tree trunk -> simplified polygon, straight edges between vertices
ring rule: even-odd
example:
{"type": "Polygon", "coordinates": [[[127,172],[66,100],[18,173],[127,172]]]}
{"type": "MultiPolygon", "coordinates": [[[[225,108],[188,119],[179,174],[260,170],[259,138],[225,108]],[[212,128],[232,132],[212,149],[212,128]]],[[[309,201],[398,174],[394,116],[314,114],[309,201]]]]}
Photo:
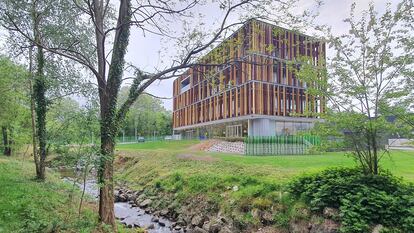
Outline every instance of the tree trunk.
{"type": "MultiPolygon", "coordinates": [[[[45,163],[47,152],[46,120],[47,104],[46,97],[47,85],[46,78],[44,74],[44,65],[45,61],[43,49],[41,45],[42,39],[41,32],[39,28],[40,22],[43,16],[37,11],[36,6],[37,2],[33,0],[31,7],[31,12],[33,27],[34,42],[36,50],[36,70],[34,75],[33,92],[34,106],[36,118],[35,125],[36,123],[36,132],[37,140],[39,148],[34,155],[35,157],[35,163],[36,161],[36,156],[38,156],[38,163],[36,166],[36,178],[41,181],[45,180],[45,163]]],[[[31,49],[28,54],[31,58],[31,49]]],[[[34,140],[34,144],[36,144],[34,140]]]]}
{"type": "Polygon", "coordinates": [[[35,77],[35,81],[33,90],[35,102],[36,120],[37,125],[36,130],[39,146],[39,160],[38,169],[36,169],[36,175],[39,180],[45,180],[45,163],[47,152],[46,148],[47,144],[46,131],[46,114],[47,108],[46,96],[46,81],[43,73],[44,63],[44,53],[43,49],[39,46],[37,46],[37,52],[36,56],[37,62],[37,68],[35,77]]]}
{"type": "Polygon", "coordinates": [[[100,96],[101,120],[100,124],[101,144],[101,152],[98,170],[98,178],[100,190],[99,191],[99,214],[100,222],[106,224],[111,225],[114,231],[116,231],[114,208],[113,178],[113,165],[115,142],[116,126],[113,122],[114,116],[114,112],[109,109],[115,109],[117,105],[111,105],[111,101],[108,100],[108,96],[107,92],[105,95],[100,96]]]}
{"type": "MultiPolygon", "coordinates": [[[[114,208],[113,167],[115,140],[111,133],[113,126],[105,123],[109,121],[104,119],[101,125],[101,154],[98,172],[98,177],[100,186],[99,207],[99,213],[100,221],[104,223],[112,226],[115,231],[116,229],[114,208]]],[[[111,117],[107,115],[103,117],[107,119],[111,117]]]]}
{"type": "Polygon", "coordinates": [[[32,137],[33,156],[35,164],[36,172],[36,174],[40,174],[39,157],[37,150],[36,135],[36,123],[35,104],[35,100],[33,90],[33,85],[32,81],[33,77],[33,63],[32,50],[32,46],[29,50],[29,71],[30,75],[29,80],[30,102],[31,123],[32,137]]]}
{"type": "Polygon", "coordinates": [[[10,143],[7,127],[4,127],[3,125],[2,130],[3,139],[4,151],[4,155],[9,156],[11,156],[11,141],[10,143]]]}
{"type": "Polygon", "coordinates": [[[373,156],[373,173],[374,175],[378,175],[379,174],[378,159],[378,152],[379,148],[378,147],[377,136],[376,130],[373,130],[372,134],[372,138],[373,156]]]}
{"type": "Polygon", "coordinates": [[[100,185],[99,216],[101,222],[111,225],[114,231],[116,231],[114,208],[113,177],[113,167],[115,140],[119,127],[119,122],[123,119],[118,119],[117,114],[117,102],[118,94],[122,80],[123,70],[127,45],[128,46],[130,22],[132,13],[130,0],[121,0],[120,3],[117,29],[115,34],[111,60],[108,72],[107,82],[103,81],[105,76],[105,63],[106,65],[104,44],[105,38],[103,33],[103,1],[94,1],[95,21],[97,45],[97,52],[99,71],[99,75],[98,79],[101,115],[100,130],[101,128],[101,149],[100,162],[98,172],[98,177],[100,185]]]}

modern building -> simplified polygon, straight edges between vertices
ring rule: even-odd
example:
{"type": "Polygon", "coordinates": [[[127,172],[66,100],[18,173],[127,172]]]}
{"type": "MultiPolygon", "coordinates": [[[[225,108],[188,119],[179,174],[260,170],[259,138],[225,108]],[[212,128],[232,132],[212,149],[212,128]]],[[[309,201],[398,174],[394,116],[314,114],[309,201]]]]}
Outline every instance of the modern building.
{"type": "Polygon", "coordinates": [[[316,68],[325,67],[325,44],[308,36],[257,20],[250,20],[214,49],[200,60],[200,64],[189,69],[173,82],[173,126],[175,134],[179,134],[183,137],[201,137],[224,136],[229,137],[290,135],[302,130],[310,129],[316,121],[320,120],[318,114],[325,111],[325,102],[323,97],[310,94],[306,91],[312,84],[298,79],[295,74],[300,67],[300,63],[307,59],[307,64],[311,63],[316,68]]]}

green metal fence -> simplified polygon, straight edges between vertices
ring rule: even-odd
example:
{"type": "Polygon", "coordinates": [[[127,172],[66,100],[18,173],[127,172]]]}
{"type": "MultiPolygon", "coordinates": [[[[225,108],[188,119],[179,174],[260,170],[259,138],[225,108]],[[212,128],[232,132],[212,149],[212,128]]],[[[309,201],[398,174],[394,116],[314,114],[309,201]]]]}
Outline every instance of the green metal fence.
{"type": "Polygon", "coordinates": [[[245,143],[245,155],[297,155],[308,154],[310,148],[316,145],[320,145],[320,138],[316,136],[310,135],[299,135],[301,136],[293,135],[287,136],[254,136],[246,137],[244,141],[245,143]]]}
{"type": "MultiPolygon", "coordinates": [[[[140,140],[137,139],[142,136],[136,136],[138,137],[132,136],[118,136],[120,137],[116,137],[116,142],[119,143],[132,143],[140,141],[140,140]]],[[[161,141],[165,140],[165,137],[167,136],[144,136],[143,135],[144,141],[161,141]]]]}

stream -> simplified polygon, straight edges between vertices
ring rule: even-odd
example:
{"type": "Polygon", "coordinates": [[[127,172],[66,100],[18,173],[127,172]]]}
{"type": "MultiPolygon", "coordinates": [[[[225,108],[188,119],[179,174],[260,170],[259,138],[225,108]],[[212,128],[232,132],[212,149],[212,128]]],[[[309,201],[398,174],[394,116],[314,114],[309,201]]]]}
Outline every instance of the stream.
{"type": "MultiPolygon", "coordinates": [[[[115,217],[128,227],[140,227],[146,229],[150,233],[169,233],[182,232],[182,230],[178,231],[174,230],[173,231],[172,222],[165,218],[157,216],[147,213],[142,209],[138,207],[133,207],[130,203],[126,202],[117,202],[114,204],[115,212],[115,217]]],[[[85,186],[85,194],[97,200],[99,193],[98,186],[95,178],[91,175],[86,179],[85,186]]],[[[73,183],[75,178],[79,178],[81,174],[77,174],[73,169],[58,169],[59,173],[61,174],[61,178],[66,182],[73,183]]],[[[83,187],[83,182],[74,182],[82,191],[83,187]]]]}

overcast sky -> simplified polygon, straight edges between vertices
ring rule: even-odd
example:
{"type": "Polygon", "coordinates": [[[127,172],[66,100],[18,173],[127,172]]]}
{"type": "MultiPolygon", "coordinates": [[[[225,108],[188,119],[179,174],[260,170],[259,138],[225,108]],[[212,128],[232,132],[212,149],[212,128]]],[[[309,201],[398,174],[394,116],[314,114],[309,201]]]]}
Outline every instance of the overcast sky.
{"type": "MultiPolygon", "coordinates": [[[[141,31],[134,29],[131,35],[130,44],[128,49],[127,60],[145,70],[151,70],[155,66],[159,65],[160,61],[167,58],[159,56],[159,51],[165,46],[165,42],[160,41],[160,39],[155,36],[143,36],[141,31]]],[[[354,1],[350,0],[326,0],[320,11],[320,15],[317,19],[317,22],[321,24],[326,24],[332,27],[334,34],[340,34],[347,33],[348,29],[347,25],[342,21],[349,16],[351,5],[354,1]]],[[[172,87],[173,79],[169,80],[166,80],[152,84],[147,90],[148,92],[158,96],[168,97],[172,97],[172,87]]],[[[364,10],[368,8],[370,1],[366,0],[358,0],[356,3],[357,16],[364,10]]],[[[383,0],[376,0],[371,2],[375,4],[377,11],[382,12],[385,8],[385,4],[390,1],[383,0]]],[[[211,19],[211,22],[217,22],[217,14],[207,11],[203,12],[211,19]]],[[[172,100],[163,100],[165,108],[172,111],[172,100]]],[[[172,47],[171,52],[175,51],[172,47]]]]}
{"type": "MultiPolygon", "coordinates": [[[[136,28],[132,28],[126,60],[141,69],[148,72],[153,72],[156,67],[161,68],[171,60],[169,56],[174,56],[177,50],[171,42],[167,40],[161,40],[159,36],[155,36],[147,33],[144,37],[143,32],[136,28]]],[[[324,0],[324,4],[319,10],[320,14],[317,19],[317,23],[332,26],[332,31],[337,35],[347,33],[348,29],[347,24],[342,21],[349,16],[351,4],[356,1],[356,15],[360,16],[361,12],[367,9],[370,2],[373,2],[378,12],[383,12],[387,2],[391,2],[394,8],[398,1],[394,0],[328,0],[324,0]]],[[[196,9],[196,12],[205,15],[203,20],[204,26],[198,26],[199,22],[197,19],[188,21],[198,27],[213,29],[218,29],[217,24],[221,22],[223,12],[217,10],[217,7],[207,5],[196,9]]],[[[157,96],[172,98],[172,87],[173,79],[153,83],[146,91],[157,96]]],[[[183,31],[183,27],[181,23],[170,22],[169,27],[173,27],[173,31],[179,33],[183,31]]],[[[313,4],[315,0],[301,0],[304,2],[297,8],[310,8],[313,4]]],[[[172,110],[172,99],[163,100],[165,109],[172,110]]],[[[5,37],[4,30],[0,30],[0,46],[5,43],[5,37]]],[[[230,20],[236,21],[237,15],[233,15],[230,20]]],[[[331,52],[328,47],[327,57],[331,52]]],[[[79,99],[82,103],[82,98],[79,99]]]]}

